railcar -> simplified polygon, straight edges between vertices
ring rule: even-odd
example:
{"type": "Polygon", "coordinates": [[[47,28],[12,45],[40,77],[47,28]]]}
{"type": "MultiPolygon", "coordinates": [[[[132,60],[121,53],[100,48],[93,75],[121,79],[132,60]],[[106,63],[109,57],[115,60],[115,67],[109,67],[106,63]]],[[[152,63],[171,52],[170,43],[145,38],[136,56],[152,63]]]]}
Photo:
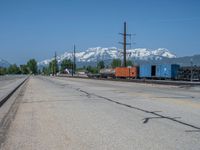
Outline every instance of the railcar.
{"type": "Polygon", "coordinates": [[[158,79],[167,80],[191,80],[191,77],[193,81],[200,81],[200,67],[181,67],[180,65],[176,64],[157,64],[153,65],[149,64],[143,64],[139,66],[129,67],[116,67],[115,69],[109,68],[111,69],[101,69],[99,74],[97,75],[93,75],[93,77],[98,78],[115,78],[134,79],[153,79],[160,80],[158,79]]]}
{"type": "Polygon", "coordinates": [[[178,71],[180,67],[180,65],[174,64],[160,64],[156,65],[146,64],[144,65],[140,65],[140,72],[139,74],[140,78],[157,79],[177,79],[178,75],[178,71]]]}
{"type": "Polygon", "coordinates": [[[191,66],[193,67],[189,66],[183,66],[179,68],[178,73],[178,78],[176,79],[180,80],[184,80],[187,81],[191,80],[196,81],[200,81],[200,67],[196,66],[191,66]]]}
{"type": "Polygon", "coordinates": [[[108,77],[112,78],[115,78],[115,69],[109,68],[105,68],[107,69],[102,69],[99,71],[101,79],[102,78],[110,78],[108,77]]]}
{"type": "Polygon", "coordinates": [[[117,67],[114,69],[101,69],[100,72],[100,77],[105,78],[137,78],[138,74],[138,70],[137,72],[138,68],[136,67],[117,67]]]}
{"type": "Polygon", "coordinates": [[[137,78],[138,74],[138,68],[136,67],[116,67],[115,70],[115,77],[118,78],[137,78]]]}

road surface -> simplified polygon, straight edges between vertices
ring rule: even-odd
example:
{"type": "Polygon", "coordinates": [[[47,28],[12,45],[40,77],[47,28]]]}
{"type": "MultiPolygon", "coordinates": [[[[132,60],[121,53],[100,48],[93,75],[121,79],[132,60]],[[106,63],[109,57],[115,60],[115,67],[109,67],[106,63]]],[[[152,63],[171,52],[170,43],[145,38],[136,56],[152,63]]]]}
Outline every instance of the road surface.
{"type": "Polygon", "coordinates": [[[3,143],[0,149],[7,150],[56,150],[134,150],[195,150],[200,150],[200,87],[182,87],[123,82],[105,81],[82,79],[62,78],[35,76],[30,78],[23,90],[20,92],[20,96],[16,98],[15,103],[19,104],[16,114],[8,130],[2,138],[3,143]]]}
{"type": "Polygon", "coordinates": [[[0,76],[0,100],[4,97],[11,91],[20,83],[28,76],[18,75],[9,75],[7,76],[0,76]]]}

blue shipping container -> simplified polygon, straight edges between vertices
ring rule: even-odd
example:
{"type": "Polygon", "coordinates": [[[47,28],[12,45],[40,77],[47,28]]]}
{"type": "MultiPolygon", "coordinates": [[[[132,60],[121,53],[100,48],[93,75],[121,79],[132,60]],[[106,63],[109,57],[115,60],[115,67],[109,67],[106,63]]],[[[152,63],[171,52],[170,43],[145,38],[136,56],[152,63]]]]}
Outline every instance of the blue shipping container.
{"type": "Polygon", "coordinates": [[[157,65],[156,70],[156,77],[161,78],[176,78],[177,76],[178,70],[180,67],[179,65],[175,64],[159,64],[161,65],[157,65]]]}

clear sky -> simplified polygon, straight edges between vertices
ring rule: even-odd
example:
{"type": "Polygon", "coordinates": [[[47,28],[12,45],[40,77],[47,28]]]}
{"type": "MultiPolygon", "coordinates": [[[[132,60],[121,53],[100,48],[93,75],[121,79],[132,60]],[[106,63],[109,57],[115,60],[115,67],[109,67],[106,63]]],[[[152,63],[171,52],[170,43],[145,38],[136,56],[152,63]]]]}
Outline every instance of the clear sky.
{"type": "Polygon", "coordinates": [[[25,63],[28,59],[33,58],[39,61],[52,57],[55,51],[60,54],[73,49],[73,44],[75,43],[78,50],[84,50],[91,47],[101,46],[102,47],[110,47],[114,46],[120,48],[122,47],[117,43],[123,38],[118,33],[123,31],[123,22],[127,21],[128,32],[137,35],[131,40],[137,43],[131,46],[134,48],[167,48],[179,56],[184,56],[189,55],[200,54],[200,0],[0,0],[0,57],[12,63],[20,64],[25,63]]]}

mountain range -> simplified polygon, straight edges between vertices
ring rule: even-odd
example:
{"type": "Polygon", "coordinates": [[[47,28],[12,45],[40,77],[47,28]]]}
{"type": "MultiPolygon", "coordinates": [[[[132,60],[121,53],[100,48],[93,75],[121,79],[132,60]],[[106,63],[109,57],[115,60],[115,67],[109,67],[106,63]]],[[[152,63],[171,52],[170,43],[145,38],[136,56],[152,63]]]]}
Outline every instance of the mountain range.
{"type": "MultiPolygon", "coordinates": [[[[154,64],[165,63],[178,64],[182,66],[188,66],[193,65],[200,66],[200,55],[188,56],[182,57],[178,57],[167,49],[165,48],[152,49],[142,48],[136,48],[138,49],[133,49],[127,50],[127,60],[130,60],[134,62],[134,64],[140,65],[141,64],[147,63],[154,64]]],[[[116,47],[105,48],[97,47],[95,48],[90,48],[84,51],[77,52],[76,55],[76,63],[78,67],[87,66],[87,65],[96,66],[97,62],[101,61],[102,60],[104,61],[106,65],[109,65],[115,57],[116,58],[123,59],[123,50],[115,48],[116,47]]],[[[73,60],[73,53],[69,52],[65,52],[65,53],[59,56],[57,56],[57,59],[59,64],[65,59],[69,59],[73,60]]],[[[46,66],[55,58],[50,58],[39,62],[38,63],[39,68],[43,68],[41,67],[46,66]]],[[[0,67],[9,67],[10,63],[3,59],[0,59],[0,67]]]]}
{"type": "MultiPolygon", "coordinates": [[[[117,47],[104,48],[98,47],[94,47],[96,48],[90,48],[84,51],[78,52],[75,54],[76,62],[78,65],[79,66],[96,64],[98,61],[102,60],[106,63],[110,63],[112,60],[117,58],[122,59],[123,57],[123,50],[119,49],[115,48],[117,47]]],[[[165,58],[176,58],[177,56],[165,48],[160,48],[152,50],[153,49],[142,48],[139,48],[135,49],[131,49],[127,50],[127,59],[130,60],[134,60],[134,62],[145,61],[156,61],[161,60],[165,58]]],[[[73,59],[73,53],[67,52],[65,52],[65,53],[59,56],[57,56],[57,60],[59,64],[60,63],[65,59],[73,59]]],[[[52,59],[47,59],[42,61],[37,64],[40,66],[45,66],[49,64],[54,58],[50,58],[52,59]]]]}

